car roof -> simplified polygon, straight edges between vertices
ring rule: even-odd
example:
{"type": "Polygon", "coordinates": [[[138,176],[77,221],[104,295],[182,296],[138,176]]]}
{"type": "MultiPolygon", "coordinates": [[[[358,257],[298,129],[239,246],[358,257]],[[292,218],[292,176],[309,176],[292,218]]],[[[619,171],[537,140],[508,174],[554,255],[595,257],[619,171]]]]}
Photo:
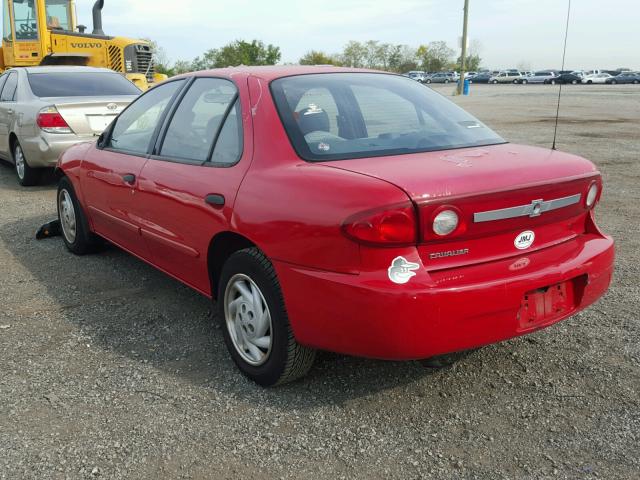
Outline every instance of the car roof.
{"type": "Polygon", "coordinates": [[[29,73],[78,73],[83,72],[114,73],[118,74],[118,72],[105,68],[81,66],[34,66],[32,67],[16,67],[11,70],[23,70],[29,73]]]}
{"type": "Polygon", "coordinates": [[[208,70],[187,73],[173,78],[187,77],[196,75],[203,76],[222,76],[226,77],[243,76],[254,76],[269,81],[285,77],[300,75],[334,73],[378,73],[396,75],[388,72],[368,69],[363,69],[329,66],[297,66],[285,65],[283,66],[242,66],[208,70]]]}

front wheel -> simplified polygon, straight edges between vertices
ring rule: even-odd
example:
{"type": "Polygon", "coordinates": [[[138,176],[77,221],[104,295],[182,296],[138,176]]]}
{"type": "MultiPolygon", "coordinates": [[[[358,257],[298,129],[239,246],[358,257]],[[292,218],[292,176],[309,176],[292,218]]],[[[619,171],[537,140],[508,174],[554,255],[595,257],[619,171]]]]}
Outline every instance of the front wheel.
{"type": "Polygon", "coordinates": [[[613,85],[617,84],[617,81],[613,80],[609,83],[613,85]]]}
{"type": "Polygon", "coordinates": [[[490,83],[494,84],[498,84],[498,82],[499,81],[495,80],[490,83]]]}
{"type": "Polygon", "coordinates": [[[444,83],[447,84],[451,82],[449,80],[445,80],[444,83]]]}
{"type": "Polygon", "coordinates": [[[296,341],[289,323],[283,297],[274,267],[264,254],[256,248],[250,248],[233,253],[223,266],[218,291],[218,315],[221,323],[225,343],[236,365],[249,378],[265,388],[293,381],[305,375],[311,367],[315,358],[315,350],[299,345],[296,341]]]}
{"type": "Polygon", "coordinates": [[[524,85],[528,84],[528,80],[525,79],[520,82],[524,85]]]}
{"type": "Polygon", "coordinates": [[[23,186],[34,186],[38,184],[41,174],[41,170],[30,166],[26,160],[24,153],[18,141],[16,141],[13,151],[13,155],[16,173],[19,183],[23,186]]]}
{"type": "Polygon", "coordinates": [[[430,80],[426,80],[427,85],[428,84],[431,84],[433,82],[430,80]]]}
{"type": "Polygon", "coordinates": [[[577,80],[572,80],[572,85],[576,85],[578,82],[577,80]]]}

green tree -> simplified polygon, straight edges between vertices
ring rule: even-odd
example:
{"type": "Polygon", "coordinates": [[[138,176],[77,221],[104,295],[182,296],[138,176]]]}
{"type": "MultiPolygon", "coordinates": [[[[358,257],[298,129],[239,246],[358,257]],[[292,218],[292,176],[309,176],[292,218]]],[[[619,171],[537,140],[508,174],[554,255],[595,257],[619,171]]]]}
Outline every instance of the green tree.
{"type": "Polygon", "coordinates": [[[304,56],[300,58],[299,63],[301,65],[338,65],[341,63],[335,57],[324,53],[323,51],[312,50],[307,52],[304,56]]]}
{"type": "Polygon", "coordinates": [[[249,42],[242,40],[237,40],[224,46],[218,50],[211,50],[206,53],[211,53],[211,58],[215,58],[214,67],[219,68],[231,66],[246,65],[275,65],[281,58],[281,53],[280,48],[271,44],[265,45],[262,41],[256,40],[249,42]]]}
{"type": "Polygon", "coordinates": [[[364,68],[368,53],[367,46],[357,41],[350,41],[344,48],[341,57],[341,61],[344,66],[358,68],[364,68]]]}
{"type": "Polygon", "coordinates": [[[417,54],[419,59],[419,62],[425,71],[434,72],[440,71],[448,67],[455,53],[455,51],[448,46],[446,42],[442,41],[436,41],[428,44],[419,46],[417,54]]]}

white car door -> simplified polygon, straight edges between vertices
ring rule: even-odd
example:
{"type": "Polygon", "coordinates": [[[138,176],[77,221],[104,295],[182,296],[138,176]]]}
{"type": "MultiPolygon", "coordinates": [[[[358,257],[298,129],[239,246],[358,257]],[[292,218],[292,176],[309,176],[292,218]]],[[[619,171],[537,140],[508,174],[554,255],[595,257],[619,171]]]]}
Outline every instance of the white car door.
{"type": "Polygon", "coordinates": [[[16,72],[10,72],[0,76],[0,156],[6,159],[12,159],[12,154],[9,143],[9,128],[13,119],[14,111],[14,99],[17,86],[18,76],[16,72]]]}

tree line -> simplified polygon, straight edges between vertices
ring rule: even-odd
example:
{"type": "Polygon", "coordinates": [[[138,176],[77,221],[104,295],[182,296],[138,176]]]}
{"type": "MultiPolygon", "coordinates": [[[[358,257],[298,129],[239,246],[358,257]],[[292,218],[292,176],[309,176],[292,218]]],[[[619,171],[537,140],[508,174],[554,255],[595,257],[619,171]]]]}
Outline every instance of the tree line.
{"type": "MultiPolygon", "coordinates": [[[[311,50],[298,60],[300,65],[332,65],[359,68],[368,68],[400,73],[416,70],[432,72],[460,69],[461,57],[455,58],[455,52],[445,41],[436,41],[414,47],[402,44],[393,44],[370,40],[365,42],[349,41],[339,53],[331,54],[318,50],[311,50]]],[[[187,72],[242,65],[276,65],[281,59],[281,48],[255,39],[250,41],[236,40],[222,47],[208,50],[201,55],[191,60],[181,60],[171,63],[163,48],[151,40],[154,50],[157,71],[171,76],[187,72]]],[[[470,46],[466,64],[469,71],[479,70],[481,62],[479,42],[473,41],[470,46]]]]}

